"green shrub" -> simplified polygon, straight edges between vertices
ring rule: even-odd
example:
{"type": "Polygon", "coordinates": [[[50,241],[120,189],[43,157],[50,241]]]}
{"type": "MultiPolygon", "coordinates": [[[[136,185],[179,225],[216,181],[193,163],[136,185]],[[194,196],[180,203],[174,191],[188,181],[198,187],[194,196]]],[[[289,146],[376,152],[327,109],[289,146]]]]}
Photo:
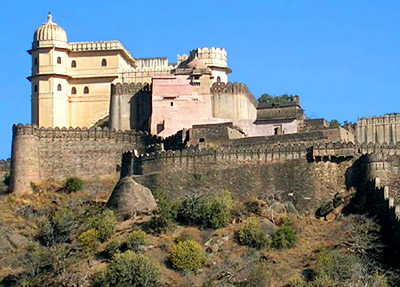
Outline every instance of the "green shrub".
{"type": "Polygon", "coordinates": [[[80,179],[76,177],[71,177],[66,180],[65,188],[68,193],[79,191],[83,189],[83,181],[80,179]]]}
{"type": "Polygon", "coordinates": [[[269,278],[268,268],[266,264],[261,263],[251,266],[251,267],[247,275],[246,281],[242,282],[244,283],[239,286],[248,287],[263,287],[267,286],[267,285],[269,278]]]}
{"type": "Polygon", "coordinates": [[[75,229],[77,223],[74,212],[68,208],[60,208],[53,213],[47,217],[43,217],[39,218],[37,222],[38,228],[38,238],[43,245],[50,246],[55,244],[69,241],[71,234],[75,229]]]}
{"type": "Polygon", "coordinates": [[[6,173],[4,176],[3,183],[7,186],[11,185],[10,184],[10,182],[11,178],[9,173],[6,173]]]}
{"type": "Polygon", "coordinates": [[[146,238],[146,234],[144,231],[140,230],[133,230],[127,237],[127,247],[132,250],[136,252],[138,252],[141,245],[145,243],[146,238]]]}
{"type": "Polygon", "coordinates": [[[154,192],[154,196],[157,201],[158,209],[155,215],[154,215],[149,223],[149,228],[158,233],[162,233],[165,232],[173,225],[177,218],[178,210],[180,203],[172,200],[170,197],[170,193],[166,191],[162,190],[158,190],[154,192]]]}
{"type": "Polygon", "coordinates": [[[170,254],[170,261],[173,268],[177,270],[197,272],[204,264],[206,261],[206,256],[201,246],[197,242],[190,240],[181,241],[176,244],[173,248],[170,254]]]}
{"type": "Polygon", "coordinates": [[[150,260],[147,256],[141,254],[137,254],[129,250],[127,252],[118,254],[114,257],[106,269],[102,271],[97,272],[93,278],[92,281],[93,286],[98,287],[109,287],[113,286],[124,287],[155,287],[159,285],[160,269],[159,265],[150,260]]]}
{"type": "Polygon", "coordinates": [[[215,228],[219,228],[227,226],[231,221],[232,198],[229,192],[225,191],[226,192],[219,192],[211,193],[207,195],[193,196],[187,199],[183,202],[182,207],[179,212],[181,218],[189,223],[193,224],[193,223],[208,227],[215,228]]]}
{"type": "Polygon", "coordinates": [[[93,228],[97,230],[98,234],[98,239],[102,242],[106,241],[108,239],[113,235],[115,231],[116,221],[115,216],[113,211],[107,209],[102,212],[101,213],[96,215],[89,219],[89,228],[93,228]]]}
{"type": "Polygon", "coordinates": [[[239,230],[236,234],[237,239],[240,244],[249,246],[257,248],[264,248],[269,247],[270,243],[270,239],[269,237],[262,228],[261,224],[256,218],[252,217],[247,220],[243,229],[239,230]]]}
{"type": "Polygon", "coordinates": [[[172,223],[171,222],[168,218],[162,215],[158,214],[157,214],[153,216],[149,223],[149,228],[158,233],[164,233],[168,230],[172,223]]]}
{"type": "Polygon", "coordinates": [[[88,253],[95,250],[98,247],[99,243],[100,243],[98,238],[99,234],[97,230],[93,228],[81,233],[81,234],[78,238],[78,240],[84,251],[88,253]]]}
{"type": "Polygon", "coordinates": [[[297,240],[297,236],[295,230],[289,221],[290,220],[284,219],[281,225],[278,229],[274,234],[272,240],[272,247],[276,248],[277,249],[284,249],[293,247],[293,246],[297,240]]]}
{"type": "Polygon", "coordinates": [[[179,202],[173,201],[170,196],[170,193],[167,191],[161,190],[157,190],[154,192],[154,196],[157,202],[158,208],[158,214],[163,216],[169,220],[174,221],[176,220],[179,206],[179,202]]]}
{"type": "Polygon", "coordinates": [[[107,255],[108,257],[112,258],[112,257],[120,252],[121,240],[117,238],[118,239],[113,239],[107,242],[106,247],[105,245],[104,251],[107,255]]]}

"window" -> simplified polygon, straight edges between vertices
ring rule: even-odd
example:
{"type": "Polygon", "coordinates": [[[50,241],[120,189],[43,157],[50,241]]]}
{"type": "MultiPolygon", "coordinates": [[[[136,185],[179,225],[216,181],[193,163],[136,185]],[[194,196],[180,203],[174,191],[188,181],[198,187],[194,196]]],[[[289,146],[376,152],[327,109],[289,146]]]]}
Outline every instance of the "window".
{"type": "Polygon", "coordinates": [[[220,83],[221,81],[221,77],[219,75],[217,78],[217,82],[220,83]]]}
{"type": "Polygon", "coordinates": [[[57,91],[62,91],[62,87],[61,84],[58,84],[57,87],[57,91]]]}
{"type": "Polygon", "coordinates": [[[57,64],[61,64],[62,63],[61,58],[62,57],[57,57],[57,64]]]}
{"type": "Polygon", "coordinates": [[[34,92],[37,92],[38,88],[36,83],[34,86],[34,92]]]}
{"type": "Polygon", "coordinates": [[[102,59],[101,64],[101,66],[106,67],[107,66],[107,62],[106,59],[102,59]]]}
{"type": "Polygon", "coordinates": [[[38,63],[38,59],[36,56],[34,59],[34,64],[36,67],[38,63]]]}
{"type": "Polygon", "coordinates": [[[71,94],[76,94],[77,92],[76,88],[74,87],[72,87],[71,92],[71,94]]]}
{"type": "Polygon", "coordinates": [[[89,94],[89,89],[86,85],[86,87],[84,87],[84,94],[89,94]]]}
{"type": "Polygon", "coordinates": [[[76,62],[74,59],[71,63],[71,68],[76,68],[76,62]]]}
{"type": "Polygon", "coordinates": [[[170,102],[170,106],[174,106],[174,103],[172,102],[170,102]]]}

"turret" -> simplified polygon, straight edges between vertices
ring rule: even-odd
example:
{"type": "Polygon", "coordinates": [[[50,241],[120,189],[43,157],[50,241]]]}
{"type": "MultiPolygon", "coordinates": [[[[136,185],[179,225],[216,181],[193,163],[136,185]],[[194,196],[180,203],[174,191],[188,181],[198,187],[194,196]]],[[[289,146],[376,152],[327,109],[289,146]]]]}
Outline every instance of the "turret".
{"type": "Polygon", "coordinates": [[[27,79],[31,81],[32,89],[32,106],[31,115],[32,124],[48,127],[62,126],[68,126],[69,120],[68,77],[68,48],[67,35],[65,30],[52,21],[52,16],[49,12],[47,22],[43,24],[35,31],[32,44],[32,49],[28,51],[32,58],[32,74],[27,79]]]}

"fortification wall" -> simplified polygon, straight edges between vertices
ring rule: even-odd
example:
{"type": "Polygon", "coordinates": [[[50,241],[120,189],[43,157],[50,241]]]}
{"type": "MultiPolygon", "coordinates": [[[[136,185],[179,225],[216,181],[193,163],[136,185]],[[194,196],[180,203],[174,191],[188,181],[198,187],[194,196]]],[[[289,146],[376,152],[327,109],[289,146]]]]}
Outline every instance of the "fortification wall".
{"type": "Polygon", "coordinates": [[[149,121],[151,114],[151,86],[147,83],[138,83],[122,84],[118,83],[111,86],[110,117],[109,128],[117,130],[133,130],[140,129],[149,130],[149,121]]]}
{"type": "Polygon", "coordinates": [[[325,201],[338,191],[345,188],[345,172],[351,164],[349,160],[341,163],[323,162],[309,162],[307,158],[308,147],[304,145],[280,146],[263,149],[217,149],[201,150],[191,149],[180,151],[171,151],[147,154],[135,158],[132,153],[125,154],[123,168],[127,166],[130,172],[125,172],[123,176],[133,174],[137,181],[153,190],[162,189],[169,191],[176,199],[183,198],[186,193],[194,191],[219,190],[229,190],[235,198],[246,200],[250,198],[267,198],[275,195],[281,202],[290,202],[302,213],[315,212],[319,204],[325,201]]]}
{"type": "Polygon", "coordinates": [[[388,115],[377,117],[359,118],[357,124],[356,131],[357,135],[357,139],[359,142],[388,143],[395,143],[400,141],[400,114],[394,114],[392,115],[388,115]]]}
{"type": "Polygon", "coordinates": [[[217,82],[212,85],[210,90],[212,97],[212,105],[213,117],[218,118],[222,118],[234,120],[248,120],[255,121],[257,116],[257,109],[256,111],[257,102],[254,97],[245,84],[239,83],[229,83],[217,82]]]}
{"type": "Polygon", "coordinates": [[[127,131],[126,132],[104,129],[78,129],[40,128],[36,126],[19,124],[13,126],[13,138],[11,168],[11,190],[16,193],[30,192],[30,184],[44,180],[62,180],[71,176],[76,176],[84,178],[118,175],[121,164],[121,154],[126,150],[135,149],[144,153],[146,144],[159,140],[142,133],[127,131]]]}

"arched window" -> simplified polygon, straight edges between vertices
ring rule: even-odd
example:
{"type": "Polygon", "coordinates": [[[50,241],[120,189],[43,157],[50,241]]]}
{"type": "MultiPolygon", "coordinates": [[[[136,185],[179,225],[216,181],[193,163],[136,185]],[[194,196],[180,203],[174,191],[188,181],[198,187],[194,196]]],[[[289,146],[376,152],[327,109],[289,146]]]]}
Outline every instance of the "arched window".
{"type": "Polygon", "coordinates": [[[101,64],[101,66],[106,67],[107,66],[107,62],[106,59],[102,59],[101,64]]]}
{"type": "Polygon", "coordinates": [[[86,87],[84,87],[84,94],[89,94],[89,89],[86,85],[86,87]]]}
{"type": "Polygon", "coordinates": [[[57,87],[57,91],[62,91],[62,87],[61,84],[58,84],[57,87]]]}
{"type": "Polygon", "coordinates": [[[37,84],[35,84],[34,87],[34,92],[37,92],[38,88],[37,84]]]}
{"type": "Polygon", "coordinates": [[[38,63],[38,59],[36,56],[34,59],[34,64],[36,67],[38,63]]]}
{"type": "Polygon", "coordinates": [[[61,58],[62,57],[57,57],[57,64],[61,64],[62,63],[61,58]]]}
{"type": "Polygon", "coordinates": [[[74,59],[71,63],[71,68],[76,68],[76,62],[74,59]]]}
{"type": "Polygon", "coordinates": [[[71,92],[71,94],[76,94],[77,92],[76,88],[74,87],[72,87],[71,92]]]}
{"type": "Polygon", "coordinates": [[[221,77],[219,75],[217,78],[217,82],[220,83],[221,81],[221,77]]]}

